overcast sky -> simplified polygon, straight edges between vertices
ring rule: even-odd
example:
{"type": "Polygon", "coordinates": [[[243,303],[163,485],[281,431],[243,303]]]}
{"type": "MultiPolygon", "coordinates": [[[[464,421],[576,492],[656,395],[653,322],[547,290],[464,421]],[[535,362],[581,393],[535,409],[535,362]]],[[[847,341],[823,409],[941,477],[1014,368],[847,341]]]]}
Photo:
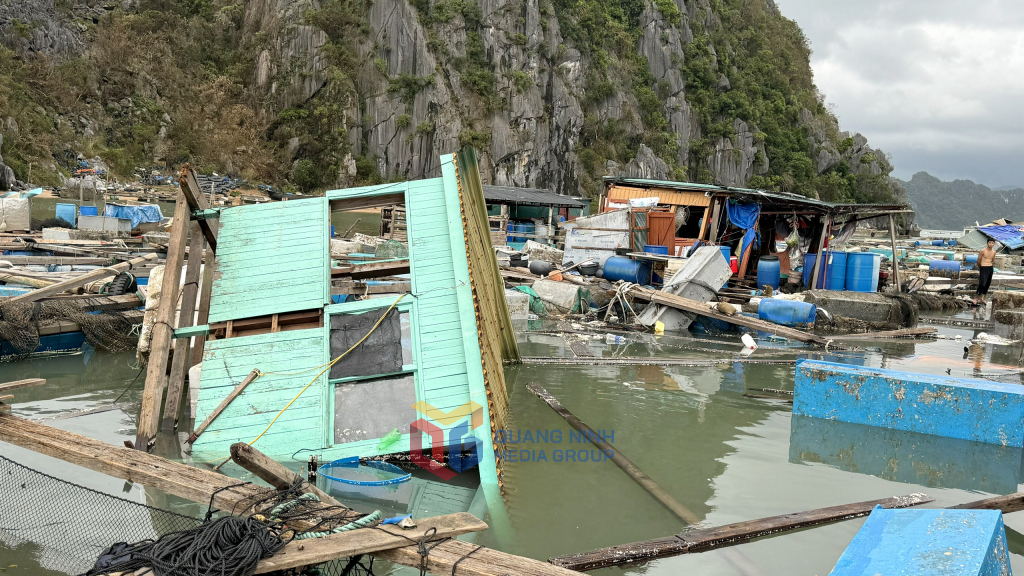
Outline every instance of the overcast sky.
{"type": "Polygon", "coordinates": [[[994,188],[1006,185],[1024,186],[1024,0],[775,0],[783,14],[800,25],[810,41],[815,82],[839,118],[843,130],[865,134],[871,146],[892,154],[896,177],[907,179],[918,171],[926,171],[942,179],[970,179],[994,188]]]}

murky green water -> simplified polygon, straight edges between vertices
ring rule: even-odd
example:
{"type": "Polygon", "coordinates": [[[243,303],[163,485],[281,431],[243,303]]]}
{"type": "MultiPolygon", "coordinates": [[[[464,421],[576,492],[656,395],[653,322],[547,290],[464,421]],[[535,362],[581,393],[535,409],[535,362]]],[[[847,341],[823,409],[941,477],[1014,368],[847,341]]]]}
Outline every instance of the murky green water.
{"type": "MultiPolygon", "coordinates": [[[[511,441],[530,433],[530,440],[510,445],[520,461],[506,461],[504,478],[511,533],[507,542],[491,531],[480,534],[476,542],[538,559],[669,535],[683,530],[683,524],[608,460],[594,462],[593,446],[570,440],[571,427],[525,388],[530,381],[541,384],[577,416],[598,431],[673,496],[711,526],[834,505],[922,492],[936,499],[933,508],[1018,490],[1021,471],[1020,455],[944,439],[878,437],[878,430],[793,418],[787,401],[744,396],[757,388],[793,390],[793,366],[734,363],[712,367],[604,366],[514,366],[506,371],[513,412],[511,441]],[[576,461],[564,461],[570,451],[576,461]]],[[[605,573],[760,575],[827,574],[862,523],[860,519],[764,539],[727,549],[658,560],[641,567],[606,569],[605,573]]],[[[49,379],[45,387],[19,391],[14,408],[19,416],[38,419],[109,405],[140,373],[131,355],[96,354],[85,363],[82,355],[0,364],[0,381],[37,376],[49,379]]],[[[817,357],[860,365],[957,376],[982,376],[1020,383],[1017,361],[1021,346],[977,348],[965,356],[964,345],[976,331],[940,328],[949,339],[926,343],[862,342],[864,350],[817,357]]],[[[30,466],[124,498],[199,514],[202,508],[0,442],[0,454],[30,466]]],[[[641,336],[624,345],[609,345],[602,339],[587,342],[597,356],[653,356],[707,360],[723,356],[694,348],[739,349],[735,341],[641,336]]],[[[140,378],[121,400],[124,409],[46,422],[51,425],[115,444],[134,437],[134,422],[142,387],[140,378]]],[[[38,563],[38,551],[24,545],[12,550],[0,536],[0,567],[18,564],[7,573],[48,574],[38,563]]],[[[526,356],[570,356],[560,336],[536,332],[520,335],[521,351],[526,356]]],[[[1024,513],[1005,517],[1014,569],[1024,568],[1024,513]]],[[[774,349],[766,342],[753,358],[795,358],[807,349],[774,349]]],[[[390,495],[396,512],[405,505],[400,496],[390,495]]],[[[224,471],[239,478],[246,475],[229,464],[224,471]]]]}

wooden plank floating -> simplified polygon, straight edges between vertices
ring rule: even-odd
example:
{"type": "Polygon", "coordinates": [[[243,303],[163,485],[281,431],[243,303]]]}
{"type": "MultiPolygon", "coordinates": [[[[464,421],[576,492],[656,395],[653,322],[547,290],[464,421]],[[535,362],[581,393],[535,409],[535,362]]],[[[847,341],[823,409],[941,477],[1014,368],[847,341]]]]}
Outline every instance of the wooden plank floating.
{"type": "Polygon", "coordinates": [[[611,458],[613,462],[617,465],[650,494],[677,517],[687,524],[697,524],[702,520],[694,513],[680,503],[663,489],[640,469],[611,445],[603,440],[599,434],[571,413],[555,398],[542,387],[534,383],[529,383],[526,388],[540,398],[575,429],[580,432],[593,444],[611,458]]]}
{"type": "Polygon", "coordinates": [[[557,357],[522,357],[521,361],[525,364],[545,365],[586,366],[592,365],[665,366],[686,366],[693,367],[714,366],[734,363],[783,365],[796,363],[796,359],[764,359],[732,357],[724,357],[720,359],[704,360],[692,360],[672,358],[644,357],[602,357],[594,356],[569,358],[557,357]]]}
{"type": "Polygon", "coordinates": [[[782,515],[687,532],[668,537],[614,546],[582,553],[552,558],[551,563],[576,571],[588,571],[606,567],[627,564],[690,553],[700,552],[737,544],[753,539],[807,527],[822,525],[865,516],[877,505],[887,508],[904,508],[932,502],[933,499],[922,494],[913,494],[907,496],[888,498],[782,515]]]}
{"type": "Polygon", "coordinates": [[[157,259],[158,255],[154,253],[130,260],[113,266],[92,271],[70,279],[50,285],[10,299],[11,302],[33,302],[65,292],[82,286],[90,282],[118,274],[131,269],[133,266],[157,259]]]}
{"type": "MultiPolygon", "coordinates": [[[[240,442],[232,445],[230,451],[232,460],[265,481],[276,489],[281,490],[287,489],[299,481],[299,491],[316,494],[320,501],[328,505],[337,506],[344,505],[330,495],[304,480],[300,476],[246,443],[240,442]]],[[[198,436],[199,430],[194,436],[198,436]]],[[[254,369],[253,374],[258,372],[254,369]]]]}
{"type": "Polygon", "coordinates": [[[886,331],[863,333],[854,333],[842,335],[832,335],[828,338],[835,340],[871,340],[895,338],[912,338],[918,336],[928,335],[936,333],[937,329],[933,327],[919,327],[905,329],[886,331]]]}
{"type": "MultiPolygon", "coordinates": [[[[162,490],[168,493],[205,505],[212,501],[213,506],[227,512],[246,513],[245,502],[266,498],[273,490],[251,484],[239,485],[237,479],[164,459],[141,451],[120,447],[16,417],[0,415],[0,439],[13,444],[106,474],[162,490]]],[[[490,549],[457,540],[446,540],[433,548],[426,559],[428,571],[440,575],[452,574],[486,576],[502,576],[513,574],[528,576],[571,576],[576,573],[551,564],[490,549]]],[[[415,544],[372,553],[376,557],[418,568],[422,559],[415,544]]],[[[309,529],[314,523],[299,521],[292,528],[309,529]]],[[[381,532],[375,528],[363,530],[381,532]]],[[[403,538],[401,544],[409,544],[403,538]]]]}
{"type": "Polygon", "coordinates": [[[46,379],[33,378],[7,382],[5,383],[0,383],[0,392],[8,392],[14,390],[43,385],[46,383],[46,379]]]}

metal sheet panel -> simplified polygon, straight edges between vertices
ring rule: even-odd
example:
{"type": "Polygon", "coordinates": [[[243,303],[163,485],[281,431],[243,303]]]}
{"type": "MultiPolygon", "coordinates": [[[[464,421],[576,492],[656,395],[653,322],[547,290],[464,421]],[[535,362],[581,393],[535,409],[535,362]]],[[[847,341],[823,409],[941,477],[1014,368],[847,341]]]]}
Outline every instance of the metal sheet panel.
{"type": "Polygon", "coordinates": [[[322,308],[329,300],[329,264],[327,208],[326,197],[236,207],[224,210],[221,214],[215,276],[208,319],[212,323],[273,314],[322,308]]]}

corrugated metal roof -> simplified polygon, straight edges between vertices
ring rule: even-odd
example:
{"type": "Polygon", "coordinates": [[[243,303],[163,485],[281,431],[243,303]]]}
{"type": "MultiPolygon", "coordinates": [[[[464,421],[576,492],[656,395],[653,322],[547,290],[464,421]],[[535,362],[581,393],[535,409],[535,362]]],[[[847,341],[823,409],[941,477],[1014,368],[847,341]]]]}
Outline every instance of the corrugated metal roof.
{"type": "Polygon", "coordinates": [[[556,194],[544,189],[483,185],[485,200],[489,203],[503,203],[524,205],[553,206],[576,208],[583,208],[587,204],[567,196],[556,194]]]}
{"type": "Polygon", "coordinates": [[[986,236],[1002,244],[1009,249],[1019,249],[1024,247],[1024,237],[1021,232],[1016,226],[1010,225],[1002,225],[1000,226],[988,226],[980,227],[978,230],[986,236]]]}
{"type": "Polygon", "coordinates": [[[962,245],[973,250],[979,250],[984,249],[987,245],[988,237],[976,229],[975,229],[957,240],[958,245],[962,245]]]}
{"type": "Polygon", "coordinates": [[[761,190],[694,183],[630,178],[624,178],[604,177],[606,185],[610,184],[627,185],[652,188],[669,188],[677,190],[710,192],[729,196],[750,201],[772,201],[776,203],[807,207],[832,212],[877,212],[882,213],[894,211],[908,210],[910,206],[903,204],[869,204],[835,203],[827,202],[792,193],[782,192],[772,192],[761,190]]]}

